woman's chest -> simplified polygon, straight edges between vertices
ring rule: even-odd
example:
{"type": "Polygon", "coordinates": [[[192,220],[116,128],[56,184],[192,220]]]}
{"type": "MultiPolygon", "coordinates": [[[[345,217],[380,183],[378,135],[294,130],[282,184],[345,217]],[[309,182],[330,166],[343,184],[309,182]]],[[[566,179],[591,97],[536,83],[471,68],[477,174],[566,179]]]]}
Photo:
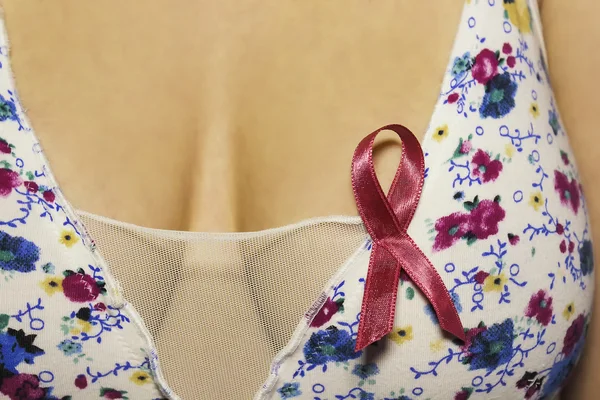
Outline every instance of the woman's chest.
{"type": "MultiPolygon", "coordinates": [[[[249,230],[278,226],[318,215],[356,213],[349,188],[348,162],[355,144],[363,134],[384,122],[400,121],[417,132],[424,132],[434,105],[459,16],[460,1],[430,9],[419,3],[387,1],[376,5],[361,2],[317,4],[286,1],[257,4],[247,1],[187,4],[180,7],[165,7],[154,1],[142,7],[112,2],[101,5],[66,3],[59,7],[9,2],[5,4],[17,85],[60,183],[78,208],[147,226],[173,229],[226,231],[249,230]],[[323,201],[313,201],[316,193],[323,201]]],[[[392,154],[381,168],[391,179],[397,155],[392,154]]]]}

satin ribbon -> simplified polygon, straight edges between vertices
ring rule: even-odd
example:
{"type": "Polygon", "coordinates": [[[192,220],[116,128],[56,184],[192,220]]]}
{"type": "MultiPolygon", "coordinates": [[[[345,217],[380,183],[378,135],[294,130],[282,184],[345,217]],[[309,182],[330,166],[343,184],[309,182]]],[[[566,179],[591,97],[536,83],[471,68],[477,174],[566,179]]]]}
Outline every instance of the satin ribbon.
{"type": "Polygon", "coordinates": [[[420,143],[410,130],[400,125],[395,124],[382,127],[361,140],[355,151],[352,164],[352,185],[357,207],[365,226],[373,241],[360,317],[357,340],[355,350],[359,351],[392,331],[394,322],[396,302],[401,268],[405,272],[430,302],[438,318],[440,327],[461,340],[465,341],[465,332],[451,297],[440,276],[430,261],[409,236],[407,230],[416,210],[422,191],[424,180],[424,158],[420,143]],[[402,139],[402,158],[387,196],[384,193],[377,179],[373,163],[373,146],[376,136],[383,130],[392,130],[402,139]]]}

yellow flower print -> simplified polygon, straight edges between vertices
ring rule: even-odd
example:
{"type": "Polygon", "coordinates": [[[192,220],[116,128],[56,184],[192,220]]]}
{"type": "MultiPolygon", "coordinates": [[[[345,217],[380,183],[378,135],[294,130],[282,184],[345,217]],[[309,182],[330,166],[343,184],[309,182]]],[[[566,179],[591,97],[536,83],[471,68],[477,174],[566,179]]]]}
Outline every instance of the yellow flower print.
{"type": "Polygon", "coordinates": [[[515,147],[511,144],[506,144],[505,147],[505,153],[508,158],[512,158],[514,154],[515,150],[515,147]]]}
{"type": "Polygon", "coordinates": [[[507,281],[507,279],[503,272],[498,275],[490,275],[485,278],[483,285],[483,292],[489,292],[493,291],[500,292],[503,290],[504,286],[507,281]]]}
{"type": "Polygon", "coordinates": [[[79,239],[75,232],[72,230],[63,230],[59,239],[59,242],[69,248],[71,247],[79,241],[79,239]]]}
{"type": "Polygon", "coordinates": [[[530,196],[529,205],[532,206],[535,211],[539,211],[541,207],[542,207],[544,203],[544,199],[541,192],[539,191],[532,193],[530,196]]]}
{"type": "Polygon", "coordinates": [[[151,382],[151,378],[149,374],[147,372],[143,371],[138,371],[134,373],[133,373],[131,377],[130,378],[131,381],[138,385],[142,385],[151,382]]]}
{"type": "Polygon", "coordinates": [[[433,139],[437,141],[438,142],[440,142],[448,136],[448,127],[446,124],[438,127],[434,130],[433,135],[433,139]]]}
{"type": "Polygon", "coordinates": [[[40,283],[40,287],[50,296],[57,292],[62,292],[62,278],[57,276],[49,276],[41,282],[40,283]]]}
{"type": "Polygon", "coordinates": [[[503,5],[505,10],[505,14],[508,18],[514,27],[524,34],[532,32],[532,19],[530,10],[526,0],[504,0],[503,5]]]}
{"type": "Polygon", "coordinates": [[[79,326],[80,327],[72,328],[69,332],[73,335],[77,335],[81,333],[81,332],[88,333],[91,331],[92,326],[90,322],[79,319],[76,321],[79,326]]]}
{"type": "Polygon", "coordinates": [[[443,349],[443,341],[440,339],[433,341],[430,344],[430,350],[433,352],[438,352],[443,349]]]}
{"type": "Polygon", "coordinates": [[[565,308],[562,315],[568,322],[573,315],[575,311],[575,307],[573,302],[570,302],[565,308]]]}
{"type": "Polygon", "coordinates": [[[77,323],[81,326],[81,332],[89,333],[91,330],[92,326],[90,322],[79,319],[77,319],[77,323]]]}
{"type": "Polygon", "coordinates": [[[539,106],[536,102],[532,102],[529,110],[531,114],[534,118],[536,118],[540,115],[539,106]]]}
{"type": "Polygon", "coordinates": [[[392,332],[387,335],[390,339],[396,343],[396,344],[401,345],[413,339],[413,329],[411,325],[399,328],[395,328],[392,332]]]}

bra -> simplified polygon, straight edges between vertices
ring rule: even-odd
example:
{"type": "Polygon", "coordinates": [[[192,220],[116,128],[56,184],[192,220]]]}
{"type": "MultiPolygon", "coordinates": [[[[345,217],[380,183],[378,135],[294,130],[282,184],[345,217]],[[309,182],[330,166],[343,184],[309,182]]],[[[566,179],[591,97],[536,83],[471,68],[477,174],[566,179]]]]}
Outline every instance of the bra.
{"type": "MultiPolygon", "coordinates": [[[[407,181],[398,180],[399,193],[422,193],[404,229],[412,244],[431,265],[441,285],[430,291],[409,261],[393,279],[376,279],[371,267],[390,265],[380,249],[386,246],[359,218],[335,217],[319,218],[272,230],[239,234],[203,234],[146,229],[74,210],[60,190],[18,97],[10,66],[7,35],[2,21],[0,51],[0,397],[11,399],[164,399],[347,400],[554,399],[581,355],[590,317],[594,283],[594,267],[588,215],[575,161],[556,106],[548,74],[537,3],[533,0],[467,0],[434,112],[419,151],[423,161],[422,188],[401,192],[407,181]],[[295,291],[319,276],[286,274],[310,263],[340,265],[322,290],[304,305],[295,291]],[[369,323],[385,325],[383,335],[358,343],[369,323]],[[378,298],[375,282],[392,289],[384,307],[364,299],[378,298]],[[206,265],[195,266],[188,249],[204,254],[206,265]],[[282,267],[278,270],[261,269],[261,256],[282,267]],[[390,305],[394,310],[385,322],[380,311],[390,305]],[[259,288],[274,282],[278,295],[259,288]],[[161,250],[167,242],[177,247],[176,253],[161,250]],[[450,324],[440,306],[455,313],[450,324]],[[294,306],[281,307],[285,295],[294,306]],[[198,292],[203,301],[189,301],[198,292]],[[162,300],[160,311],[153,301],[162,300]],[[444,302],[433,301],[444,294],[444,302]],[[447,328],[457,322],[460,329],[447,328]]],[[[358,194],[367,189],[356,183],[358,194]]]]}

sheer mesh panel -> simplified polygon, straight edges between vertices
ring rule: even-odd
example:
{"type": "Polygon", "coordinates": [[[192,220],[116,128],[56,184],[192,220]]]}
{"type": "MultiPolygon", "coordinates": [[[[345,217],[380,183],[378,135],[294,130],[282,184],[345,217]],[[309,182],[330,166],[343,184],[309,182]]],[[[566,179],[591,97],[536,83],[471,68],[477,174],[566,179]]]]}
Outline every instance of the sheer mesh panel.
{"type": "Polygon", "coordinates": [[[154,230],[121,223],[86,213],[79,213],[114,275],[122,286],[125,298],[136,308],[153,337],[158,350],[160,364],[170,387],[185,400],[223,399],[240,400],[251,399],[267,377],[272,359],[289,341],[297,325],[329,280],[364,241],[366,233],[357,218],[329,218],[256,233],[232,234],[210,234],[154,230]]]}

